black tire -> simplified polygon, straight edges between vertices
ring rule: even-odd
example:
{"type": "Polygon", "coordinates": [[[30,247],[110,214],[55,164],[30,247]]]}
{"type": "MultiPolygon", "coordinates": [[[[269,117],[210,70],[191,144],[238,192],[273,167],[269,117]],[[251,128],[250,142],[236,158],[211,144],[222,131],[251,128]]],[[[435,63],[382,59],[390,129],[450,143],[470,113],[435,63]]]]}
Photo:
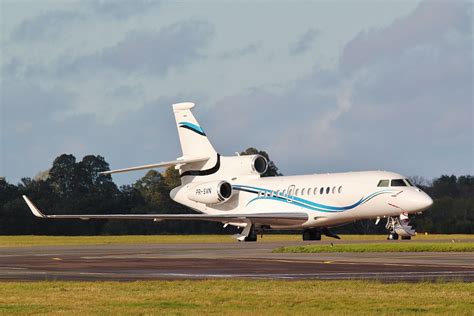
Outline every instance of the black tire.
{"type": "Polygon", "coordinates": [[[312,240],[321,240],[321,235],[322,235],[320,230],[313,230],[311,233],[312,237],[311,235],[312,240]]]}
{"type": "Polygon", "coordinates": [[[399,239],[399,235],[395,233],[390,233],[387,238],[387,240],[397,240],[399,239]]]}
{"type": "Polygon", "coordinates": [[[255,235],[249,235],[251,236],[247,236],[245,239],[245,242],[256,242],[257,240],[257,236],[255,235]]]}
{"type": "Polygon", "coordinates": [[[303,241],[316,240],[321,240],[321,231],[317,229],[305,229],[302,236],[303,237],[303,241]]]}
{"type": "Polygon", "coordinates": [[[304,230],[303,235],[302,234],[303,241],[305,241],[312,240],[311,235],[312,235],[310,230],[304,230]]]}

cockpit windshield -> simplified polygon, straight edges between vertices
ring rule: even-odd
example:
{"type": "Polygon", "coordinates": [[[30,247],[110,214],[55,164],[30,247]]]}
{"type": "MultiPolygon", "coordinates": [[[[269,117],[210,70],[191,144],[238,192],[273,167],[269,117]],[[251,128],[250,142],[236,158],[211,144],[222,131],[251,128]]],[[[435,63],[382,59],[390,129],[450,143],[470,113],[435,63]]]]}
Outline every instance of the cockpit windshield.
{"type": "Polygon", "coordinates": [[[406,182],[402,179],[392,179],[391,182],[391,187],[400,187],[407,186],[406,182]]]}
{"type": "Polygon", "coordinates": [[[389,185],[389,180],[380,180],[377,186],[380,187],[388,187],[389,185]]]}
{"type": "Polygon", "coordinates": [[[393,179],[389,180],[387,179],[385,180],[381,180],[379,181],[377,186],[380,187],[396,187],[415,186],[408,180],[410,179],[393,179]]]}

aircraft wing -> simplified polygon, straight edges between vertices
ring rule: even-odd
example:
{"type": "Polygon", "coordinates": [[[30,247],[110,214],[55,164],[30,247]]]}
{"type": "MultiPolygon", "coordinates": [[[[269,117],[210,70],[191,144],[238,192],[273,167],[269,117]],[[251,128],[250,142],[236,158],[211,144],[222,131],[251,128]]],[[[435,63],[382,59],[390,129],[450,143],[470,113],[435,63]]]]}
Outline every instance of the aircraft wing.
{"type": "Polygon", "coordinates": [[[141,170],[148,169],[156,168],[165,167],[181,164],[185,164],[190,163],[206,161],[210,158],[208,157],[199,157],[195,158],[191,158],[172,161],[158,163],[133,167],[108,171],[99,172],[99,174],[105,175],[109,174],[120,173],[131,171],[141,170]]]}
{"type": "Polygon", "coordinates": [[[215,215],[205,214],[111,214],[57,215],[46,215],[35,206],[27,196],[23,195],[23,198],[32,212],[36,217],[48,219],[81,219],[85,220],[94,219],[146,219],[158,221],[165,220],[199,220],[221,222],[245,222],[249,221],[256,223],[261,223],[278,224],[282,222],[293,224],[300,224],[306,222],[309,216],[305,213],[280,212],[274,213],[253,213],[237,214],[228,213],[215,215]]]}

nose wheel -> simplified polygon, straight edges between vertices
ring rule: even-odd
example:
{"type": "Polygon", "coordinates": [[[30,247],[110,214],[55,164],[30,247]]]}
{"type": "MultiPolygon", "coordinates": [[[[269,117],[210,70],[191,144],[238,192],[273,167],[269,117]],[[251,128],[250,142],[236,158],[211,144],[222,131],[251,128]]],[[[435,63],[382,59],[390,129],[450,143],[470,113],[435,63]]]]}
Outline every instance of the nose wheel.
{"type": "Polygon", "coordinates": [[[392,232],[388,235],[387,240],[397,240],[399,239],[399,235],[397,233],[393,232],[392,232]]]}
{"type": "Polygon", "coordinates": [[[415,230],[410,226],[410,222],[408,216],[402,214],[398,217],[388,217],[386,227],[390,232],[386,240],[397,240],[401,237],[402,240],[411,240],[411,237],[416,234],[415,230]]]}

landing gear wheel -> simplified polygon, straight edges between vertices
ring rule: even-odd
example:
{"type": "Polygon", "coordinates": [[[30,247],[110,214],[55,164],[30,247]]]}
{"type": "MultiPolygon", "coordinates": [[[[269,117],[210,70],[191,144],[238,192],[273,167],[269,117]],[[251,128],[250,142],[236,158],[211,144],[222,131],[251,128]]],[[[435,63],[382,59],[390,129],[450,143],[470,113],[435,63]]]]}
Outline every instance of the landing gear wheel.
{"type": "Polygon", "coordinates": [[[256,242],[257,240],[257,233],[254,225],[252,224],[251,228],[250,229],[249,233],[247,237],[245,237],[244,241],[247,242],[256,242]]]}
{"type": "Polygon", "coordinates": [[[312,233],[312,237],[313,239],[311,240],[321,240],[321,231],[319,230],[313,230],[312,233]]]}
{"type": "Polygon", "coordinates": [[[387,240],[398,240],[399,236],[397,233],[393,232],[389,234],[387,238],[387,240]]]}
{"type": "Polygon", "coordinates": [[[257,236],[256,234],[254,235],[252,237],[252,235],[245,237],[244,241],[247,242],[256,242],[257,240],[257,236]]]}
{"type": "Polygon", "coordinates": [[[317,229],[305,229],[302,236],[304,241],[311,240],[321,240],[321,231],[317,229]]]}
{"type": "Polygon", "coordinates": [[[402,236],[401,239],[404,240],[411,240],[411,236],[402,236]]]}

